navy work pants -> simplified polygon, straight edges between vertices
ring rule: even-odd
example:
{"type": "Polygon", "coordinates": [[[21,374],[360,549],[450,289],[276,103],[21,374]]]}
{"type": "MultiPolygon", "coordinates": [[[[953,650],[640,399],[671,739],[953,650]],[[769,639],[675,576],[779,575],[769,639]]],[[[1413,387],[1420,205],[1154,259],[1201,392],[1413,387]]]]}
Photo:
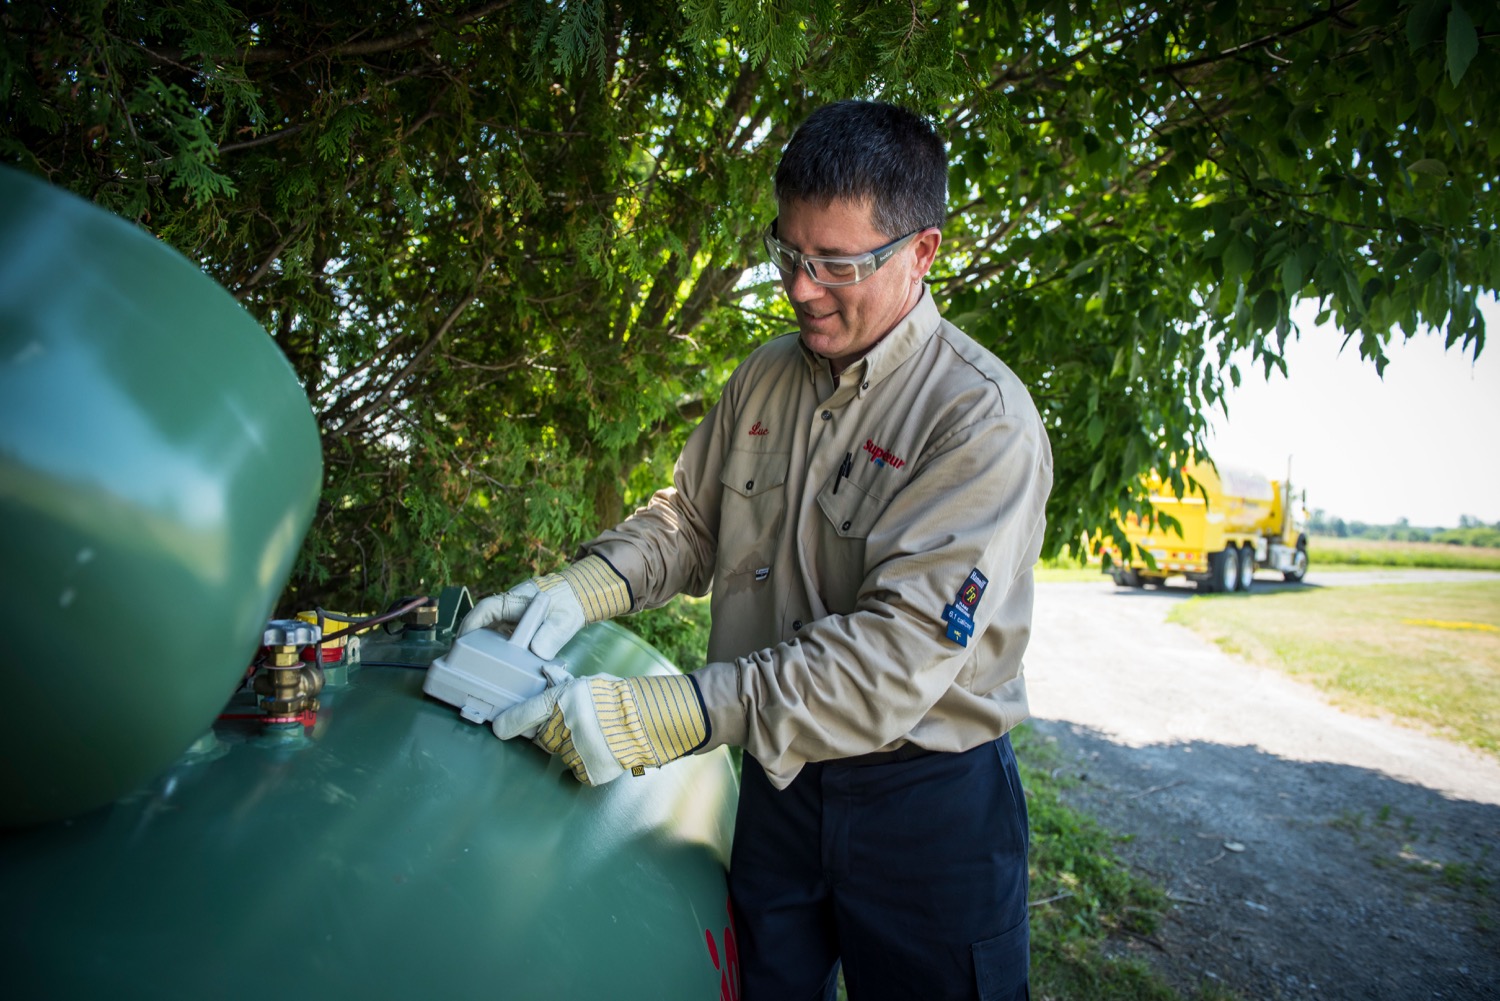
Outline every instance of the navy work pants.
{"type": "Polygon", "coordinates": [[[740,956],[742,1001],[833,1001],[841,961],[850,1001],[892,999],[1013,1001],[1028,998],[1027,814],[1015,758],[1007,736],[964,752],[869,764],[808,764],[786,790],[775,790],[754,758],[746,753],[729,879],[740,956]]]}

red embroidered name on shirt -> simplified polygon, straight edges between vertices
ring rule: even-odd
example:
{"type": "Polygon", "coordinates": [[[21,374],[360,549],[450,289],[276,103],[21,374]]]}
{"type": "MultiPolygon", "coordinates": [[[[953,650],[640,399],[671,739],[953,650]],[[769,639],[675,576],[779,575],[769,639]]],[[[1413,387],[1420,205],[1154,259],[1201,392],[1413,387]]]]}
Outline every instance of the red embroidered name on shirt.
{"type": "Polygon", "coordinates": [[[867,439],[863,447],[864,451],[870,453],[871,461],[879,465],[888,465],[894,469],[898,469],[905,465],[905,460],[898,457],[888,451],[884,448],[876,445],[871,439],[867,439]]]}
{"type": "Polygon", "coordinates": [[[747,433],[751,436],[761,436],[768,435],[770,431],[757,421],[747,433]]]}

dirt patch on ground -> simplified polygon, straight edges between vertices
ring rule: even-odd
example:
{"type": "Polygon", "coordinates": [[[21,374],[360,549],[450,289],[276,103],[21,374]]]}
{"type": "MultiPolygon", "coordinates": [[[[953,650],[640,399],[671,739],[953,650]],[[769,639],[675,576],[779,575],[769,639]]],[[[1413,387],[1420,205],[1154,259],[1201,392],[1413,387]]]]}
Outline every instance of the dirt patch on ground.
{"type": "Polygon", "coordinates": [[[1110,585],[1042,585],[1027,672],[1037,733],[1056,741],[1062,773],[1077,780],[1065,796],[1123,837],[1121,857],[1165,887],[1173,903],[1156,935],[1115,943],[1119,951],[1141,956],[1182,990],[1215,982],[1247,999],[1500,998],[1500,762],[1388,721],[1351,716],[1328,704],[1315,690],[1232,658],[1164,619],[1167,608],[1192,592],[1116,592],[1110,585]]]}

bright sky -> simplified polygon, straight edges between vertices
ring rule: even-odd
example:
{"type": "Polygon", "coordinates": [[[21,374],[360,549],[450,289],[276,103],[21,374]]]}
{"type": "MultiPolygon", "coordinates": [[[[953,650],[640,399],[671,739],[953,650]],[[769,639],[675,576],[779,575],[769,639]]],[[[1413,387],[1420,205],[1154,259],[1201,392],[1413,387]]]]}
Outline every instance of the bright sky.
{"type": "Polygon", "coordinates": [[[1294,488],[1306,488],[1307,506],[1350,521],[1390,525],[1405,516],[1414,527],[1456,527],[1461,513],[1478,517],[1487,524],[1500,521],[1500,306],[1491,300],[1482,306],[1489,342],[1476,363],[1457,348],[1444,352],[1441,336],[1428,334],[1386,347],[1390,361],[1381,380],[1353,340],[1340,355],[1342,336],[1331,325],[1315,328],[1312,307],[1298,314],[1303,337],[1286,347],[1287,378],[1276,372],[1266,382],[1259,367],[1241,363],[1242,385],[1228,394],[1229,416],[1214,412],[1211,451],[1218,464],[1252,469],[1276,480],[1285,476],[1289,457],[1294,488]]]}

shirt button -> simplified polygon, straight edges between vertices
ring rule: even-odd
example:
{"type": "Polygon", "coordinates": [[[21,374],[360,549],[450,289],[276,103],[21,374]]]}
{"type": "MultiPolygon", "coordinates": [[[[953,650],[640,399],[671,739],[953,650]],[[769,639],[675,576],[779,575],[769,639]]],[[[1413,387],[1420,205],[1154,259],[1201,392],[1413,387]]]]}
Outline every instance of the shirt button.
{"type": "Polygon", "coordinates": [[[799,619],[794,621],[793,625],[794,631],[798,631],[802,628],[803,624],[802,620],[799,619]]]}
{"type": "Polygon", "coordinates": [[[852,523],[846,520],[842,525],[842,530],[847,532],[850,528],[852,523]]]}
{"type": "Polygon", "coordinates": [[[868,390],[870,385],[868,381],[861,383],[861,390],[868,390]]]}
{"type": "Polygon", "coordinates": [[[821,417],[824,421],[829,421],[832,417],[831,411],[827,410],[822,412],[821,417]]]}
{"type": "Polygon", "coordinates": [[[755,481],[754,480],[750,480],[746,482],[745,487],[746,491],[750,491],[753,490],[755,481]]]}

